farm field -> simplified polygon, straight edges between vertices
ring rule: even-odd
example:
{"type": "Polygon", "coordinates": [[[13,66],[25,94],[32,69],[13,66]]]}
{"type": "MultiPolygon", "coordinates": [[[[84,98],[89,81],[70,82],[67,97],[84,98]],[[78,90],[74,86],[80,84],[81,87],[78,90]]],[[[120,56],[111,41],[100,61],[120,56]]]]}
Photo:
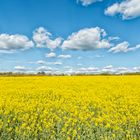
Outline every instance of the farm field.
{"type": "Polygon", "coordinates": [[[54,76],[50,77],[44,76],[25,76],[21,77],[0,77],[0,139],[5,140],[52,140],[140,140],[140,76],[63,76],[54,76]]]}

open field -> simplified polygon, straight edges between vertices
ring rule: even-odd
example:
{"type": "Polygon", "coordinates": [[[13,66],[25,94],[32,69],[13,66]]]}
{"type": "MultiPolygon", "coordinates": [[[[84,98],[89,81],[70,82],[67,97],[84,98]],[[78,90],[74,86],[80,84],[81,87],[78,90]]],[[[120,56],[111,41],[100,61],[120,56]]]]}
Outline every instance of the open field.
{"type": "Polygon", "coordinates": [[[39,140],[56,140],[54,139],[61,140],[71,139],[76,140],[108,140],[136,140],[140,139],[140,76],[70,76],[72,77],[67,76],[63,77],[64,76],[55,77],[39,76],[33,77],[27,76],[29,77],[0,77],[0,139],[5,140],[17,139],[24,140],[28,139],[39,140]]]}

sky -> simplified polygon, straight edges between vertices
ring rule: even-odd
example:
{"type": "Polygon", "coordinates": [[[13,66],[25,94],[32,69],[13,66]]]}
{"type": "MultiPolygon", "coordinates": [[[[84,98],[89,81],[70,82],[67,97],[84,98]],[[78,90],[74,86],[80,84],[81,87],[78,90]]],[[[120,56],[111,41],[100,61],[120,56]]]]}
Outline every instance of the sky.
{"type": "Polygon", "coordinates": [[[140,0],[0,0],[0,72],[16,72],[35,73],[44,71],[47,73],[89,73],[111,72],[113,73],[136,72],[140,72],[140,40],[139,36],[140,30],[140,0]]]}

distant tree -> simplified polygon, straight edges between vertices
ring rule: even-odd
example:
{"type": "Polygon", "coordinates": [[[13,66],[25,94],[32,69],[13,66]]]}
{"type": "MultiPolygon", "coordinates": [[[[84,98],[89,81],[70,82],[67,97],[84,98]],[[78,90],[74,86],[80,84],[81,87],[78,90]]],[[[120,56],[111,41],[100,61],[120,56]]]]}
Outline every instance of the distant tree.
{"type": "Polygon", "coordinates": [[[37,75],[43,75],[47,74],[43,71],[39,72],[38,71],[37,75]]]}

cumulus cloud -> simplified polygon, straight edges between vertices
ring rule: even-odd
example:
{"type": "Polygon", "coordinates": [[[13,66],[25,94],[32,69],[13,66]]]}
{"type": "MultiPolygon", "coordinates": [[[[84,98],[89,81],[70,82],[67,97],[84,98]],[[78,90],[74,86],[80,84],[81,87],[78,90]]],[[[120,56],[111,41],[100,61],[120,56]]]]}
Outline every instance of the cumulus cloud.
{"type": "Polygon", "coordinates": [[[80,31],[73,33],[67,38],[68,39],[64,41],[61,47],[63,49],[80,50],[91,50],[103,48],[109,48],[111,45],[108,40],[104,38],[106,36],[106,32],[104,31],[105,30],[98,27],[94,27],[96,28],[89,28],[81,29],[80,31]]]}
{"type": "Polygon", "coordinates": [[[124,67],[115,67],[111,65],[107,65],[109,66],[106,66],[100,69],[99,73],[103,73],[101,72],[105,73],[116,74],[122,74],[132,72],[133,72],[135,71],[130,68],[124,67]]]}
{"type": "Polygon", "coordinates": [[[0,34],[0,51],[3,52],[1,51],[5,52],[8,51],[6,52],[10,51],[13,52],[17,50],[25,50],[30,48],[33,47],[34,43],[33,45],[33,42],[28,39],[29,38],[23,35],[16,34],[14,35],[4,34],[0,34]]]}
{"type": "Polygon", "coordinates": [[[128,47],[131,45],[127,42],[125,41],[117,45],[116,46],[109,49],[109,52],[117,53],[120,52],[124,52],[125,53],[130,51],[134,51],[140,48],[140,45],[136,45],[135,47],[128,47]]]}
{"type": "Polygon", "coordinates": [[[58,58],[67,59],[67,58],[71,58],[71,55],[59,55],[58,58]]]}
{"type": "Polygon", "coordinates": [[[46,54],[46,57],[49,58],[55,58],[56,56],[57,55],[53,52],[46,54]]]}
{"type": "Polygon", "coordinates": [[[132,68],[126,67],[115,67],[111,65],[106,65],[108,66],[100,67],[84,67],[76,68],[69,66],[64,66],[64,69],[52,68],[53,67],[43,66],[37,68],[37,71],[43,71],[47,73],[56,74],[69,74],[67,75],[71,74],[69,75],[74,74],[100,74],[104,73],[115,74],[122,74],[127,73],[140,72],[140,67],[130,67],[132,68]]]}
{"type": "Polygon", "coordinates": [[[56,65],[62,65],[62,62],[57,61],[52,64],[56,65]]]}
{"type": "Polygon", "coordinates": [[[56,68],[54,68],[46,66],[40,66],[42,67],[38,67],[36,70],[39,72],[43,72],[51,74],[60,74],[60,71],[56,68]]]}
{"type": "Polygon", "coordinates": [[[133,70],[136,72],[140,72],[140,66],[136,67],[133,67],[133,70]]]}
{"type": "Polygon", "coordinates": [[[45,29],[46,28],[40,27],[36,29],[33,33],[33,39],[36,44],[37,47],[46,47],[52,50],[58,47],[58,45],[59,47],[62,41],[62,38],[61,37],[55,38],[57,39],[52,39],[52,34],[45,29]]]}
{"type": "Polygon", "coordinates": [[[121,14],[123,19],[132,19],[137,17],[140,16],[140,1],[138,0],[124,0],[126,1],[122,1],[121,3],[116,3],[109,7],[105,10],[105,14],[108,15],[113,16],[117,14],[121,14]]]}
{"type": "Polygon", "coordinates": [[[103,73],[116,74],[120,74],[131,73],[140,72],[140,67],[128,68],[130,67],[114,67],[111,65],[107,65],[109,66],[102,67],[98,68],[100,67],[84,67],[77,69],[72,68],[64,72],[67,74],[99,74],[103,73]]]}
{"type": "Polygon", "coordinates": [[[127,67],[119,67],[117,68],[116,69],[116,74],[122,74],[129,73],[133,73],[140,72],[137,68],[137,70],[133,68],[127,67]]]}
{"type": "Polygon", "coordinates": [[[37,71],[52,71],[52,68],[47,66],[41,66],[37,68],[37,71]]]}
{"type": "Polygon", "coordinates": [[[16,66],[13,68],[17,71],[26,71],[28,69],[24,66],[16,66]]]}
{"type": "Polygon", "coordinates": [[[119,67],[115,69],[117,69],[117,71],[127,71],[129,69],[125,67],[119,67]]]}
{"type": "Polygon", "coordinates": [[[104,73],[104,72],[107,73],[115,73],[115,69],[112,65],[108,65],[104,67],[100,70],[100,71],[104,73]]]}
{"type": "Polygon", "coordinates": [[[78,4],[79,2],[82,3],[83,6],[87,6],[93,3],[103,1],[101,0],[77,0],[78,4]]]}
{"type": "Polygon", "coordinates": [[[80,68],[78,71],[86,73],[93,72],[97,72],[99,69],[96,67],[86,67],[88,68],[82,67],[84,68],[80,68]]]}
{"type": "MultiPolygon", "coordinates": [[[[98,73],[99,70],[99,68],[96,67],[81,67],[81,68],[75,69],[76,68],[68,67],[68,70],[67,70],[64,72],[65,74],[93,74],[93,73],[98,73]]],[[[67,69],[67,68],[66,69],[67,69]]]]}
{"type": "Polygon", "coordinates": [[[49,68],[46,66],[45,65],[62,65],[63,63],[59,61],[52,62],[42,61],[44,60],[39,60],[35,63],[38,64],[43,65],[43,66],[39,67],[39,69],[42,68],[40,69],[44,68],[44,65],[45,67],[45,68],[49,68]]]}

